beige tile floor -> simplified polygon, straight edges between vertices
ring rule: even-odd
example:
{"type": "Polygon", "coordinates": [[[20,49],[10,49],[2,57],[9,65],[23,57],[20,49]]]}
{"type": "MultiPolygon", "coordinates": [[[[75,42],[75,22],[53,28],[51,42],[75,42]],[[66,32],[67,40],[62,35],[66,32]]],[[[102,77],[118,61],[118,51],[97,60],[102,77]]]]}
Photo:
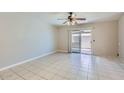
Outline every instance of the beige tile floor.
{"type": "Polygon", "coordinates": [[[5,70],[0,72],[0,79],[3,80],[107,80],[119,80],[124,79],[124,62],[121,60],[117,58],[111,57],[101,57],[81,54],[76,54],[60,53],[57,53],[50,55],[33,61],[5,70]]]}

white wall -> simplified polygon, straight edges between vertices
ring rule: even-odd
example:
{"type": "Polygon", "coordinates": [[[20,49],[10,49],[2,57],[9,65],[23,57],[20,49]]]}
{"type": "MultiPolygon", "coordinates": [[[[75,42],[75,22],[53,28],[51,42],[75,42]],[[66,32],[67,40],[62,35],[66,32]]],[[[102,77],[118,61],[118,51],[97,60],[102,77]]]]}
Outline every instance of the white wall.
{"type": "Polygon", "coordinates": [[[97,41],[92,44],[93,52],[95,55],[108,56],[116,56],[118,51],[118,25],[117,21],[111,21],[109,22],[104,22],[89,24],[84,25],[76,27],[60,27],[59,30],[59,45],[58,50],[61,50],[68,51],[68,29],[76,29],[74,28],[79,29],[92,29],[92,40],[96,39],[95,40],[97,41]]]}
{"type": "Polygon", "coordinates": [[[119,51],[120,57],[124,58],[124,14],[119,20],[119,51]]]}
{"type": "Polygon", "coordinates": [[[99,55],[112,56],[116,56],[118,52],[118,25],[117,21],[111,21],[113,22],[108,22],[98,23],[94,24],[94,30],[93,28],[92,38],[95,40],[97,40],[92,44],[93,48],[93,53],[94,51],[95,55],[99,55]]]}
{"type": "Polygon", "coordinates": [[[0,68],[14,64],[34,57],[39,56],[45,53],[51,52],[56,50],[56,32],[53,27],[51,27],[48,23],[45,18],[47,18],[47,14],[45,13],[0,13],[0,68]]]}
{"type": "Polygon", "coordinates": [[[58,30],[59,31],[58,34],[58,50],[63,52],[67,52],[68,50],[68,34],[67,30],[69,30],[65,27],[63,27],[58,30]]]}

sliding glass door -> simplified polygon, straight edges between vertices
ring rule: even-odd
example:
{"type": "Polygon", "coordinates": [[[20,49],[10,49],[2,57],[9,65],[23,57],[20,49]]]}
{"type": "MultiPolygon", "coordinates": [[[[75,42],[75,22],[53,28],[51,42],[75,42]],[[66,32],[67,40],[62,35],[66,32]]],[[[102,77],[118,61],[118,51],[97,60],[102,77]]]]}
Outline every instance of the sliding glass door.
{"type": "Polygon", "coordinates": [[[71,52],[76,53],[80,53],[81,51],[81,32],[79,31],[72,31],[71,36],[72,34],[71,43],[71,52]]]}
{"type": "Polygon", "coordinates": [[[74,53],[81,53],[88,54],[92,54],[91,49],[91,40],[92,42],[91,37],[91,30],[83,30],[81,31],[72,31],[71,34],[71,52],[74,53]]]}
{"type": "Polygon", "coordinates": [[[81,35],[81,53],[88,54],[92,54],[91,49],[91,40],[92,42],[91,37],[91,32],[82,32],[81,35]]]}

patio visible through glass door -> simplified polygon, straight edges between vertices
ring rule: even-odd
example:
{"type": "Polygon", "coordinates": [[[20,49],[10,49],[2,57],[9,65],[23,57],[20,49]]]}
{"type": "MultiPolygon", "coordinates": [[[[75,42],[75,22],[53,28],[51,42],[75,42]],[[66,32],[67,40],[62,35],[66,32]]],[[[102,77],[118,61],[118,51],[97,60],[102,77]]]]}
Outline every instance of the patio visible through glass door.
{"type": "Polygon", "coordinates": [[[71,36],[71,52],[74,53],[81,53],[88,54],[92,54],[91,45],[91,30],[84,30],[80,31],[72,31],[71,36]]]}
{"type": "Polygon", "coordinates": [[[77,31],[74,31],[70,34],[72,35],[71,38],[71,52],[74,53],[80,53],[81,51],[81,32],[77,31]]]}
{"type": "Polygon", "coordinates": [[[92,54],[91,45],[91,31],[87,30],[88,31],[85,30],[81,32],[81,53],[88,54],[92,54]]]}

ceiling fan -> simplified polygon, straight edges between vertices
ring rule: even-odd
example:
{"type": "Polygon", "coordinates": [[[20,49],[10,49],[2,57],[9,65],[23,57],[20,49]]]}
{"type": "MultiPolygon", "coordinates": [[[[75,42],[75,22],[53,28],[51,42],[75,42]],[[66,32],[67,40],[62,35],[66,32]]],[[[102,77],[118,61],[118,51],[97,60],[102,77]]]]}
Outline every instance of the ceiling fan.
{"type": "Polygon", "coordinates": [[[59,19],[57,20],[64,20],[66,21],[62,24],[72,25],[81,24],[77,21],[85,21],[87,19],[85,18],[78,18],[75,16],[77,15],[72,12],[69,12],[69,16],[67,18],[59,19]]]}

